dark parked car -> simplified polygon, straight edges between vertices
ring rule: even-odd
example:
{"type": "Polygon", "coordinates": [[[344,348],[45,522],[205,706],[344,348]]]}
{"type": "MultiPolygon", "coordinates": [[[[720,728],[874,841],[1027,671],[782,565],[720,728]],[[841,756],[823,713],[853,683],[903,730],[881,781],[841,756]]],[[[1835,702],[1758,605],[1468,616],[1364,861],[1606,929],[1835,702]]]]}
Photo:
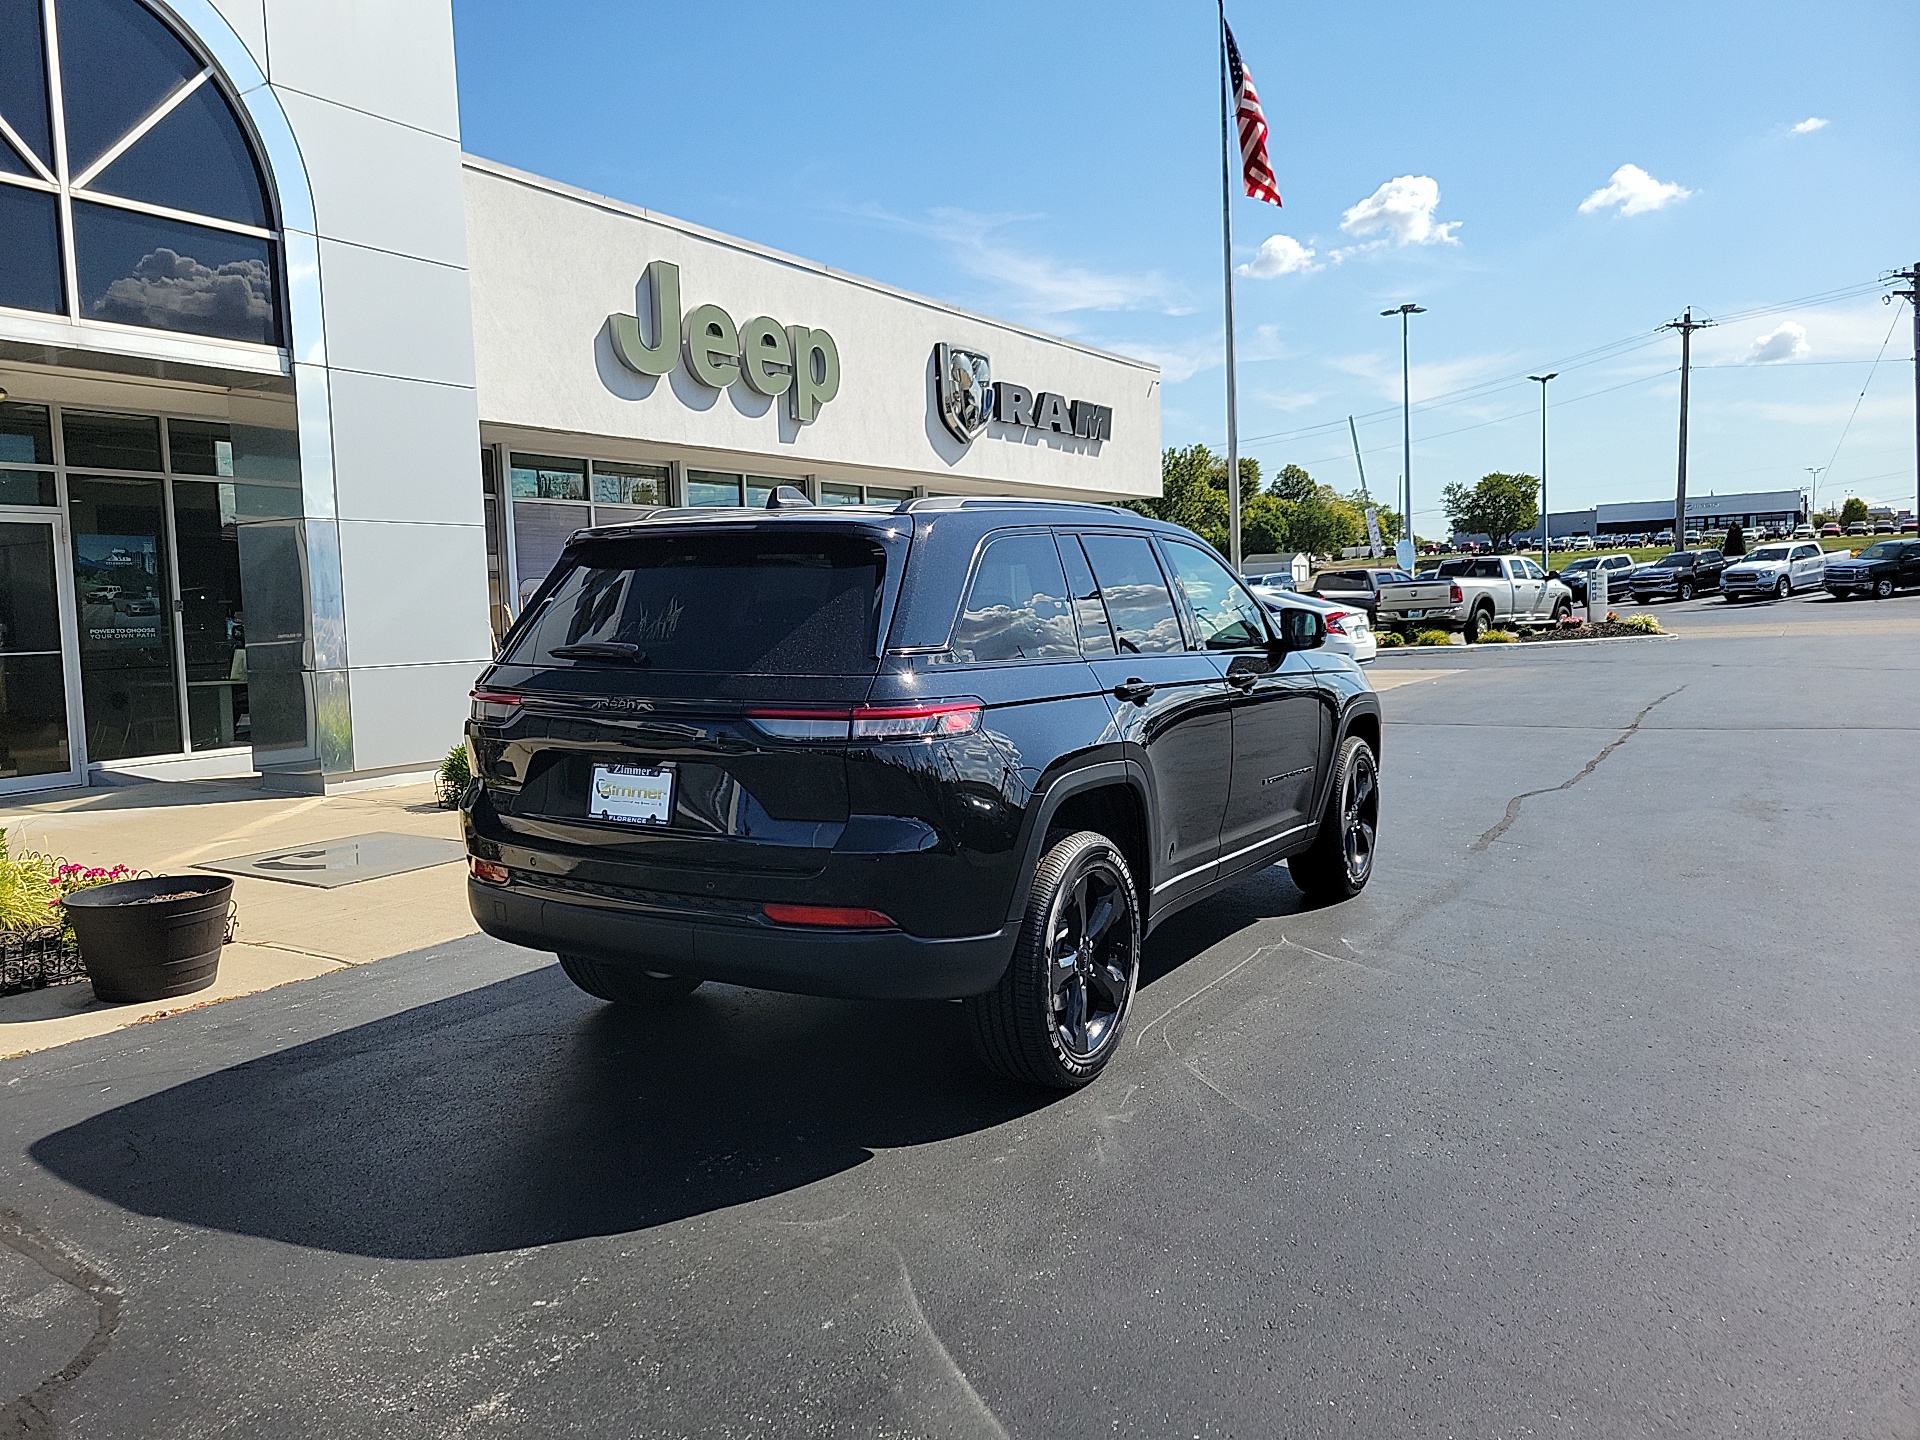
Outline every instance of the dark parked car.
{"type": "Polygon", "coordinates": [[[1900,588],[1920,586],[1920,540],[1887,540],[1873,543],[1853,559],[1829,559],[1825,567],[1824,586],[1830,593],[1843,598],[1858,594],[1887,598],[1900,588]]]}
{"type": "Polygon", "coordinates": [[[1625,576],[1635,568],[1635,563],[1629,554],[1610,554],[1584,556],[1568,563],[1562,570],[1552,573],[1552,577],[1559,580],[1568,587],[1576,604],[1584,605],[1587,600],[1589,573],[1596,569],[1605,569],[1608,573],[1609,596],[1614,595],[1616,586],[1624,588],[1625,576]]]}
{"type": "Polygon", "coordinates": [[[591,995],[623,1004],[671,999],[712,980],[823,996],[963,1000],[980,1053],[992,1068],[1028,1083],[1068,1089],[1093,1079],[1114,1052],[1134,998],[1142,939],[1175,912],[1284,857],[1302,890],[1319,899],[1355,896],[1371,876],[1378,819],[1380,704],[1355,665],[1326,651],[1319,615],[1301,607],[1278,626],[1214,552],[1181,528],[1095,505],[941,498],[881,507],[812,508],[671,512],[574,535],[475,688],[469,738],[477,778],[462,800],[473,916],[488,934],[558,955],[566,974],[591,995]]]}
{"type": "Polygon", "coordinates": [[[1379,599],[1378,593],[1380,585],[1408,581],[1413,578],[1408,572],[1395,568],[1364,567],[1325,571],[1314,576],[1308,587],[1308,593],[1365,610],[1371,623],[1377,622],[1379,599]]]}
{"type": "Polygon", "coordinates": [[[1655,598],[1691,599],[1697,591],[1718,589],[1726,561],[1721,552],[1715,549],[1677,551],[1627,573],[1625,584],[1636,600],[1643,602],[1655,598]]]}

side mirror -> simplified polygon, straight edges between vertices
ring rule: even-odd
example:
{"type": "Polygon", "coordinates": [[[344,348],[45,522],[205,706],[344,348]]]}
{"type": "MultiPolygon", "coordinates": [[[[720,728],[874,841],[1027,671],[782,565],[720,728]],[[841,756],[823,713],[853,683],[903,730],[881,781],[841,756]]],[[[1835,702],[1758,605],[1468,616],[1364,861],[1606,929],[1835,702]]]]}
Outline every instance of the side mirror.
{"type": "Polygon", "coordinates": [[[1280,634],[1278,648],[1281,653],[1318,648],[1324,644],[1327,633],[1324,616],[1315,610],[1288,607],[1278,615],[1280,634]]]}

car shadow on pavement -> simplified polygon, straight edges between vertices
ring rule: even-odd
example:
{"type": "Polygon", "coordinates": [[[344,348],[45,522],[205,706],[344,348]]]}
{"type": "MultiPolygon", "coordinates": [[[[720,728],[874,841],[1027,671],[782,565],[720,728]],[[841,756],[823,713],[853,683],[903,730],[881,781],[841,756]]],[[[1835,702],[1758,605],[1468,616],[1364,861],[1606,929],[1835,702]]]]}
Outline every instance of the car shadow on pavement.
{"type": "Polygon", "coordinates": [[[446,1258],[629,1232],[789,1192],[865,1163],[876,1149],[917,1145],[980,1131],[1035,1111],[1057,1098],[991,1078],[971,1060],[959,1005],[836,1002],[710,986],[684,1001],[638,1014],[588,1000],[550,966],[205,1075],[46,1136],[29,1147],[32,1158],[62,1180],[125,1209],[160,1219],[338,1252],[394,1259],[446,1258]]]}
{"type": "MultiPolygon", "coordinates": [[[[959,1004],[837,1002],[709,985],[684,1001],[636,1012],[591,1001],[548,966],[203,1075],[55,1132],[30,1145],[31,1157],[60,1179],[126,1210],[168,1221],[343,1253],[395,1259],[448,1258],[626,1233],[793,1191],[866,1163],[876,1150],[951,1140],[1024,1117],[1062,1098],[995,1079],[972,1057],[959,1004]]],[[[1174,918],[1146,942],[1143,988],[1251,923],[1304,908],[1280,866],[1174,918]]]]}

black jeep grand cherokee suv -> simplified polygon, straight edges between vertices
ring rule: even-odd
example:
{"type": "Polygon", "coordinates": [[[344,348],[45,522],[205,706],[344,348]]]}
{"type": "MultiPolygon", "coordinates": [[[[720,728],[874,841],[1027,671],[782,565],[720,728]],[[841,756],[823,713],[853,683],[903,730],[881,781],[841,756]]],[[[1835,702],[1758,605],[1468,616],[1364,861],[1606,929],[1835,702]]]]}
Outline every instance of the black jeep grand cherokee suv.
{"type": "Polygon", "coordinates": [[[1179,528],[1096,505],[942,498],[880,508],[672,511],[575,535],[475,689],[469,736],[477,779],[463,798],[473,916],[490,935],[557,954],[568,976],[598,998],[633,1003],[688,993],[704,979],[834,997],[964,999],[985,1061],[1020,1081],[1065,1088],[1092,1080],[1116,1048],[1133,998],[1144,934],[1182,908],[1283,857],[1306,892],[1334,899],[1356,895],[1370,876],[1378,814],[1379,702],[1352,662],[1324,651],[1318,614],[1290,611],[1283,635],[1212,550],[1179,528]]]}

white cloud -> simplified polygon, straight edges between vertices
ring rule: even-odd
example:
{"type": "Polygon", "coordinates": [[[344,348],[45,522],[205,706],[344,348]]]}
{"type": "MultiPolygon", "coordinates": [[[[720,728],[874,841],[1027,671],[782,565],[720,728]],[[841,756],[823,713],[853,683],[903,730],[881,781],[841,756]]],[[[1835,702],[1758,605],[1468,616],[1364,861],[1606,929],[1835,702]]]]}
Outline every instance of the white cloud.
{"type": "Polygon", "coordinates": [[[1587,214],[1616,205],[1621,214],[1630,216],[1657,210],[1689,196],[1692,192],[1676,183],[1659,181],[1635,164],[1624,164],[1615,171],[1606,186],[1591,193],[1579,206],[1579,213],[1587,214]]]}
{"type": "Polygon", "coordinates": [[[1192,313],[1179,286],[1157,271],[1127,273],[1099,270],[1020,247],[1003,237],[1008,226],[1037,217],[1020,215],[985,215],[958,209],[937,209],[923,219],[906,218],[872,205],[858,212],[871,219],[937,240],[960,268],[996,292],[992,304],[1015,317],[1040,322],[1058,331],[1068,329],[1060,318],[1078,312],[1150,311],[1171,315],[1192,313]]]}
{"type": "Polygon", "coordinates": [[[1784,321],[1772,330],[1754,338],[1745,353],[1745,362],[1755,364],[1772,364],[1807,358],[1812,352],[1807,340],[1807,332],[1805,326],[1792,321],[1784,321]]]}
{"type": "Polygon", "coordinates": [[[1792,126],[1792,134],[1808,134],[1824,128],[1830,124],[1830,120],[1820,117],[1810,117],[1792,126]]]}
{"type": "Polygon", "coordinates": [[[1237,267],[1237,274],[1256,279],[1269,279],[1288,274],[1308,272],[1318,268],[1314,263],[1315,251],[1292,237],[1284,234],[1275,234],[1264,240],[1253,260],[1237,267]]]}
{"type": "Polygon", "coordinates": [[[229,262],[214,267],[160,246],[133,265],[132,274],[113,280],[90,308],[90,313],[104,319],[153,328],[183,329],[257,340],[267,338],[271,327],[272,276],[263,262],[251,259],[229,262]]]}
{"type": "MultiPolygon", "coordinates": [[[[1435,222],[1434,215],[1441,195],[1437,181],[1427,176],[1399,176],[1381,185],[1373,194],[1344,212],[1341,229],[1359,239],[1398,246],[1417,244],[1459,244],[1455,233],[1461,222],[1435,222]]],[[[1334,253],[1340,259],[1352,250],[1334,253]]]]}

